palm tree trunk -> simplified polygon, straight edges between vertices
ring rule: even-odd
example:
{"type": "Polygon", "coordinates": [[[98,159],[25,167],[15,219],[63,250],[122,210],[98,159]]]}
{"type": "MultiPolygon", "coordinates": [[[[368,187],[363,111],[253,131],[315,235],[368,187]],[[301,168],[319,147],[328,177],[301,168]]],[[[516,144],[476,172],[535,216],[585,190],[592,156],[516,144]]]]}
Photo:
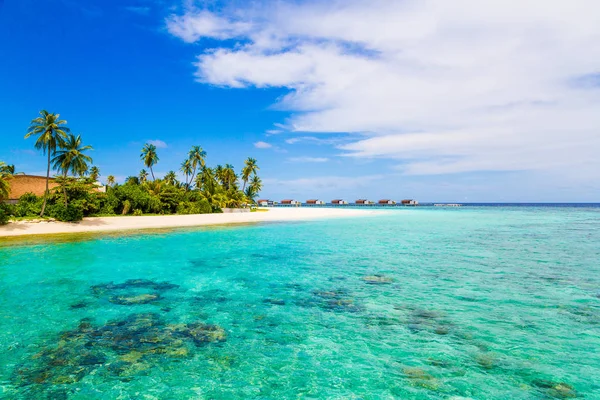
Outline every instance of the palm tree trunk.
{"type": "Polygon", "coordinates": [[[245,190],[245,188],[247,183],[247,179],[244,179],[243,182],[244,182],[242,190],[243,193],[245,190]]]}
{"type": "Polygon", "coordinates": [[[152,176],[154,182],[155,178],[152,167],[150,165],[150,167],[151,172],[152,176]]]}
{"type": "Polygon", "coordinates": [[[44,199],[40,215],[40,217],[43,217],[44,215],[45,210],[47,202],[47,198],[49,191],[49,184],[50,164],[51,161],[50,156],[50,149],[48,149],[48,163],[47,167],[46,186],[44,195],[44,199]]]}
{"type": "Polygon", "coordinates": [[[186,191],[190,189],[191,187],[192,182],[193,184],[194,177],[196,173],[196,168],[194,168],[189,184],[186,185],[186,191]]]}
{"type": "Polygon", "coordinates": [[[67,201],[66,185],[66,181],[67,175],[66,170],[63,174],[63,182],[62,187],[63,185],[63,190],[64,200],[65,206],[67,206],[68,200],[67,201]]]}

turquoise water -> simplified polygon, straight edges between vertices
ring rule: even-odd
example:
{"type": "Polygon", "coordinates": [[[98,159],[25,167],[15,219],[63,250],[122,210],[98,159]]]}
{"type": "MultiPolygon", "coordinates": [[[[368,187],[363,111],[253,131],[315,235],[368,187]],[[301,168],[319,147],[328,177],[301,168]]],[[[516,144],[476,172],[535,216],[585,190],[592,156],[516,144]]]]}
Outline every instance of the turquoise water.
{"type": "Polygon", "coordinates": [[[142,235],[107,236],[79,242],[0,247],[0,397],[14,399],[533,399],[571,398],[600,399],[600,208],[484,208],[450,209],[404,209],[364,218],[190,230],[142,235]]]}

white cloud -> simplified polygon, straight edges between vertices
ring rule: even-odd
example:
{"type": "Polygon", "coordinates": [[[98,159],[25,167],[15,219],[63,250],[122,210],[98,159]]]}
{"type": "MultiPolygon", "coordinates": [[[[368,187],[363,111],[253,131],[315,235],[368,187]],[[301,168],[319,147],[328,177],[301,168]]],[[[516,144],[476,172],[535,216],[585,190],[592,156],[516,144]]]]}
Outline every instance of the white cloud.
{"type": "Polygon", "coordinates": [[[268,135],[274,135],[279,134],[284,132],[283,130],[279,129],[269,129],[271,130],[267,130],[266,133],[268,135]]]}
{"type": "Polygon", "coordinates": [[[295,137],[284,140],[288,144],[306,143],[318,145],[329,145],[338,144],[349,140],[340,137],[330,138],[321,138],[313,136],[303,136],[299,137],[295,137]]]}
{"type": "Polygon", "coordinates": [[[254,145],[255,148],[264,149],[268,149],[273,147],[273,145],[269,143],[262,141],[257,141],[259,142],[255,142],[254,145]]]}
{"type": "Polygon", "coordinates": [[[187,42],[195,42],[201,38],[230,39],[250,32],[252,25],[246,22],[234,21],[229,18],[223,18],[207,11],[188,12],[181,16],[173,15],[167,19],[167,28],[170,33],[181,38],[187,42]]]}
{"type": "Polygon", "coordinates": [[[329,159],[328,158],[320,157],[292,157],[287,159],[291,162],[308,163],[321,163],[329,161],[329,159]]]}
{"type": "Polygon", "coordinates": [[[593,0],[556,1],[478,0],[372,1],[349,0],[344,2],[262,3],[247,9],[225,10],[219,14],[203,11],[193,11],[168,19],[169,32],[191,43],[203,37],[238,40],[234,47],[227,44],[200,54],[197,61],[197,77],[201,82],[230,87],[284,87],[291,91],[278,101],[278,107],[294,112],[283,128],[298,132],[334,132],[355,134],[353,141],[338,146],[346,157],[397,159],[398,169],[407,174],[440,174],[461,172],[523,170],[590,175],[600,167],[600,111],[600,86],[598,82],[600,51],[600,2],[593,0]]]}
{"type": "Polygon", "coordinates": [[[146,142],[155,146],[160,149],[161,148],[166,148],[168,147],[167,143],[161,140],[158,139],[154,140],[149,140],[146,142]]]}

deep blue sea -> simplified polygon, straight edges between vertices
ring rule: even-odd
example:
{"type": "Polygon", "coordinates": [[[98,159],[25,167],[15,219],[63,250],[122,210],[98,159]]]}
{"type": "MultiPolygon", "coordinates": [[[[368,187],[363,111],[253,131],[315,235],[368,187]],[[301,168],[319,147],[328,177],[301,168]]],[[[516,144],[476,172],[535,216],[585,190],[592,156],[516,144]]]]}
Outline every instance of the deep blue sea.
{"type": "Polygon", "coordinates": [[[600,400],[600,207],[554,205],[442,208],[401,208],[370,217],[63,238],[25,243],[0,240],[0,398],[13,399],[552,399],[578,398],[600,400]]]}

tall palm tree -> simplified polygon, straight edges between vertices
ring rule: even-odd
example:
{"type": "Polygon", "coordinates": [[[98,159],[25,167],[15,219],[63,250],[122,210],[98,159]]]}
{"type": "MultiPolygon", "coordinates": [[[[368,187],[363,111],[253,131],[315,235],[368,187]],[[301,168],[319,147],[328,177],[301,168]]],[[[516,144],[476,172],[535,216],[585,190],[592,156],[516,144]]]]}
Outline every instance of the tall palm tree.
{"type": "Polygon", "coordinates": [[[0,201],[1,201],[9,197],[10,191],[10,186],[8,182],[12,175],[9,166],[4,163],[5,162],[0,162],[0,201]]]}
{"type": "Polygon", "coordinates": [[[205,160],[207,153],[199,146],[193,146],[188,154],[188,158],[191,163],[192,169],[193,167],[193,172],[190,181],[190,186],[193,181],[196,174],[198,166],[201,169],[205,167],[205,160]]]}
{"type": "Polygon", "coordinates": [[[249,179],[252,174],[256,175],[259,168],[257,165],[257,160],[253,158],[250,157],[245,160],[245,165],[242,170],[242,179],[244,183],[243,186],[242,191],[244,191],[246,187],[246,185],[249,179]]]}
{"type": "Polygon", "coordinates": [[[60,148],[55,152],[55,156],[52,160],[54,169],[61,171],[65,177],[69,172],[75,176],[81,176],[87,173],[89,169],[89,164],[93,162],[92,158],[84,153],[88,151],[93,150],[92,146],[82,144],[82,140],[80,135],[76,136],[72,134],[69,134],[60,148]]]}
{"type": "MultiPolygon", "coordinates": [[[[139,185],[140,183],[140,179],[136,176],[128,176],[125,181],[125,184],[134,185],[139,185]]],[[[147,172],[146,175],[147,177],[147,172]]]]}
{"type": "Polygon", "coordinates": [[[225,170],[222,165],[217,165],[215,169],[214,170],[214,177],[221,185],[225,185],[225,170]]]}
{"type": "Polygon", "coordinates": [[[224,170],[223,175],[224,173],[225,188],[228,190],[236,187],[236,184],[238,177],[232,164],[226,164],[224,168],[224,170]]]}
{"type": "Polygon", "coordinates": [[[146,182],[148,177],[148,172],[144,169],[142,169],[139,174],[139,181],[142,183],[146,182]]]}
{"type": "Polygon", "coordinates": [[[165,175],[164,179],[167,184],[172,185],[176,185],[177,181],[176,173],[174,171],[170,171],[165,175]]]}
{"type": "Polygon", "coordinates": [[[65,205],[67,204],[67,197],[65,185],[67,181],[66,179],[69,172],[74,175],[82,176],[89,170],[89,164],[93,162],[92,158],[84,153],[93,149],[91,146],[82,144],[81,135],[76,136],[72,134],[69,134],[62,144],[60,149],[55,152],[55,157],[52,159],[53,167],[62,173],[62,182],[65,205]]]}
{"type": "Polygon", "coordinates": [[[251,182],[250,180],[250,185],[246,188],[245,193],[246,197],[253,202],[262,189],[262,182],[258,175],[253,175],[251,182]]]}
{"type": "Polygon", "coordinates": [[[71,131],[66,126],[67,120],[60,120],[60,114],[53,114],[43,109],[38,117],[32,120],[24,139],[26,139],[32,136],[38,136],[34,146],[37,150],[42,150],[43,154],[47,154],[47,165],[46,186],[44,194],[44,198],[40,216],[43,216],[45,211],[49,189],[51,158],[64,141],[67,135],[71,131]]]}
{"type": "Polygon", "coordinates": [[[90,170],[90,179],[95,182],[97,181],[100,176],[100,171],[98,167],[97,166],[93,166],[90,170]]]}
{"type": "Polygon", "coordinates": [[[218,184],[215,171],[211,168],[205,166],[198,175],[196,180],[196,184],[197,188],[201,189],[202,192],[213,194],[215,191],[218,184]]]}
{"type": "Polygon", "coordinates": [[[115,177],[113,175],[109,175],[107,178],[107,182],[106,180],[107,185],[112,187],[115,183],[115,177]]]}
{"type": "Polygon", "coordinates": [[[185,176],[186,182],[186,190],[188,190],[191,185],[191,181],[190,177],[193,173],[193,169],[192,162],[188,157],[181,165],[181,170],[185,176]]]}
{"type": "Polygon", "coordinates": [[[144,163],[145,166],[150,169],[153,181],[155,178],[152,167],[160,160],[157,154],[157,149],[155,145],[147,143],[143,148],[140,157],[144,163]]]}

